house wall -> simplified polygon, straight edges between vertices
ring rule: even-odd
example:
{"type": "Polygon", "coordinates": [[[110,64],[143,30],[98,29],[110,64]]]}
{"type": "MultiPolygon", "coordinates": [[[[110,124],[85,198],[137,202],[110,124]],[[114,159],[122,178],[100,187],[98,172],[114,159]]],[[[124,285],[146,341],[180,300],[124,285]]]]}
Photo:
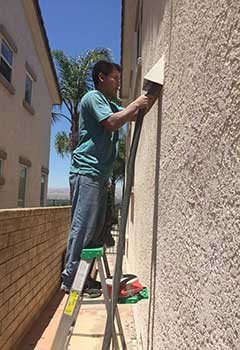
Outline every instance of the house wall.
{"type": "Polygon", "coordinates": [[[39,315],[56,292],[60,285],[60,275],[62,268],[64,252],[66,245],[70,216],[70,211],[68,207],[58,207],[56,208],[0,210],[0,348],[3,350],[12,350],[17,349],[17,345],[39,315]]]}
{"type": "Polygon", "coordinates": [[[15,89],[15,94],[11,94],[0,81],[0,118],[1,122],[0,131],[0,150],[7,152],[7,158],[4,162],[4,172],[5,184],[0,187],[0,208],[11,208],[17,206],[19,175],[19,156],[24,157],[31,161],[32,165],[28,169],[25,206],[30,207],[39,206],[40,202],[40,194],[41,170],[42,166],[48,169],[49,161],[50,131],[52,99],[51,100],[46,79],[43,72],[39,57],[38,57],[21,1],[11,0],[0,2],[0,23],[5,27],[17,46],[17,53],[14,54],[13,61],[12,84],[15,89]],[[23,102],[25,90],[25,64],[26,60],[30,64],[37,77],[37,81],[33,83],[32,105],[35,111],[34,116],[23,106],[23,102]]]}
{"type": "MultiPolygon", "coordinates": [[[[239,226],[239,110],[240,96],[238,79],[240,71],[238,38],[240,33],[239,8],[237,1],[181,1],[175,2],[143,0],[142,45],[142,77],[146,74],[164,53],[165,57],[165,80],[161,96],[149,115],[145,117],[136,161],[133,212],[129,217],[128,248],[127,254],[129,269],[138,274],[141,281],[149,287],[150,297],[148,302],[140,302],[134,309],[140,348],[163,350],[196,349],[237,349],[240,343],[239,334],[239,247],[240,243],[239,226]]],[[[125,1],[125,16],[128,16],[130,2],[125,1]]],[[[131,50],[123,45],[123,55],[128,56],[131,50]]],[[[123,32],[134,34],[127,25],[123,32]]]]}

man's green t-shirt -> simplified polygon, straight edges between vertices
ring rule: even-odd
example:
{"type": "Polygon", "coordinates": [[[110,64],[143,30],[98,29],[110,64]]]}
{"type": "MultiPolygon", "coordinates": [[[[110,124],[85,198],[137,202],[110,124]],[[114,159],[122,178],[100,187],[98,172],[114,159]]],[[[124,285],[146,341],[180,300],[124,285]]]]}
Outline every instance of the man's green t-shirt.
{"type": "Polygon", "coordinates": [[[98,176],[106,178],[110,178],[113,168],[114,162],[116,158],[116,145],[118,138],[118,132],[112,132],[106,129],[101,123],[104,120],[111,116],[112,114],[124,109],[113,102],[107,100],[105,96],[98,90],[91,90],[81,99],[80,114],[80,137],[78,147],[73,151],[70,173],[75,173],[83,175],[98,176]]]}

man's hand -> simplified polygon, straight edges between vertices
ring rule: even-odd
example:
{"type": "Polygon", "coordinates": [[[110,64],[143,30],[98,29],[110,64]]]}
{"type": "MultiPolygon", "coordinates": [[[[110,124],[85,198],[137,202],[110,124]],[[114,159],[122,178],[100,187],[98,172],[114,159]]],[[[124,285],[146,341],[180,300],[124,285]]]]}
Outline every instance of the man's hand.
{"type": "Polygon", "coordinates": [[[147,111],[149,108],[152,98],[148,96],[142,95],[141,95],[131,103],[123,110],[115,113],[110,116],[101,122],[102,126],[111,131],[116,131],[126,123],[132,121],[136,121],[138,114],[139,110],[143,109],[147,111]]]}
{"type": "Polygon", "coordinates": [[[140,109],[145,109],[147,110],[149,106],[150,102],[150,100],[149,96],[143,95],[141,95],[130,104],[133,110],[131,114],[131,121],[136,121],[138,113],[140,109]]]}
{"type": "Polygon", "coordinates": [[[142,95],[140,96],[131,103],[133,104],[139,109],[144,109],[148,107],[149,101],[149,97],[145,95],[142,95]]]}

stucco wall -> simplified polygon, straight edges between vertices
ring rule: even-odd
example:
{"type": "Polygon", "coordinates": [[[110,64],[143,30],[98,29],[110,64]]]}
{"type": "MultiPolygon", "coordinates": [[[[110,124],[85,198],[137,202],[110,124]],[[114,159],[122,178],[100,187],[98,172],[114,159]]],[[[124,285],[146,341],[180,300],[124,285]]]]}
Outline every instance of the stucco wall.
{"type": "Polygon", "coordinates": [[[40,200],[41,166],[48,168],[49,160],[51,109],[52,103],[40,61],[38,57],[21,1],[11,0],[9,1],[1,1],[0,6],[0,23],[4,25],[7,31],[11,36],[17,46],[18,51],[13,55],[13,61],[12,84],[17,92],[13,95],[0,83],[0,119],[1,123],[0,132],[0,149],[7,152],[7,158],[4,164],[4,172],[5,184],[0,187],[0,208],[11,208],[17,206],[18,189],[19,179],[19,155],[31,160],[32,164],[28,171],[25,207],[39,206],[40,200]],[[37,81],[33,82],[32,105],[35,111],[34,115],[30,114],[23,106],[23,102],[25,90],[25,64],[26,61],[30,64],[37,77],[37,81]]]}
{"type": "Polygon", "coordinates": [[[68,207],[56,207],[58,208],[4,210],[0,210],[0,346],[1,350],[12,350],[17,349],[17,345],[20,341],[23,335],[27,332],[42,310],[46,307],[47,303],[53,296],[60,284],[60,277],[63,261],[63,257],[67,239],[70,216],[70,211],[68,207]]]}
{"type": "MultiPolygon", "coordinates": [[[[240,34],[239,5],[237,1],[194,1],[163,2],[143,1],[143,31],[142,70],[144,75],[165,51],[165,81],[160,101],[145,119],[136,164],[134,191],[134,222],[130,225],[128,249],[129,266],[150,289],[150,300],[134,307],[138,333],[144,349],[170,350],[189,349],[215,349],[234,350],[240,347],[239,330],[239,247],[240,243],[239,224],[239,112],[240,94],[238,81],[240,72],[238,39],[240,34]]],[[[130,2],[125,2],[126,6],[131,6],[130,2]]]]}

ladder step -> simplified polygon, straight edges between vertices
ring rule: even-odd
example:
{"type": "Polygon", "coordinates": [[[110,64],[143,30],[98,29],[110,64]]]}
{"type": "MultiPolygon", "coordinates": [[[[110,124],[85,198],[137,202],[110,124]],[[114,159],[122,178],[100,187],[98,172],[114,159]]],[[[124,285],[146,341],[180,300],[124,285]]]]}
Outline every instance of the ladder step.
{"type": "Polygon", "coordinates": [[[81,255],[81,259],[86,260],[91,260],[95,258],[98,258],[103,256],[103,251],[104,253],[103,247],[98,247],[96,248],[87,248],[83,249],[81,255]]]}
{"type": "MultiPolygon", "coordinates": [[[[110,310],[110,300],[106,282],[106,278],[109,277],[110,273],[105,251],[103,247],[99,247],[97,248],[93,248],[83,249],[82,251],[80,263],[75,276],[71,290],[65,305],[61,319],[52,344],[51,350],[66,350],[68,346],[78,315],[82,304],[105,304],[107,314],[110,310]],[[82,292],[94,259],[96,259],[98,269],[102,287],[103,299],[83,301],[82,292]]],[[[112,337],[114,349],[119,350],[119,342],[117,334],[119,334],[123,350],[127,349],[119,313],[118,309],[116,309],[116,324],[113,324],[112,337]]]]}
{"type": "Polygon", "coordinates": [[[82,297],[82,292],[86,278],[87,278],[91,265],[91,261],[85,260],[81,260],[74,280],[73,285],[64,308],[64,310],[59,324],[52,345],[51,350],[63,350],[67,349],[67,345],[77,318],[80,309],[82,297]]]}

